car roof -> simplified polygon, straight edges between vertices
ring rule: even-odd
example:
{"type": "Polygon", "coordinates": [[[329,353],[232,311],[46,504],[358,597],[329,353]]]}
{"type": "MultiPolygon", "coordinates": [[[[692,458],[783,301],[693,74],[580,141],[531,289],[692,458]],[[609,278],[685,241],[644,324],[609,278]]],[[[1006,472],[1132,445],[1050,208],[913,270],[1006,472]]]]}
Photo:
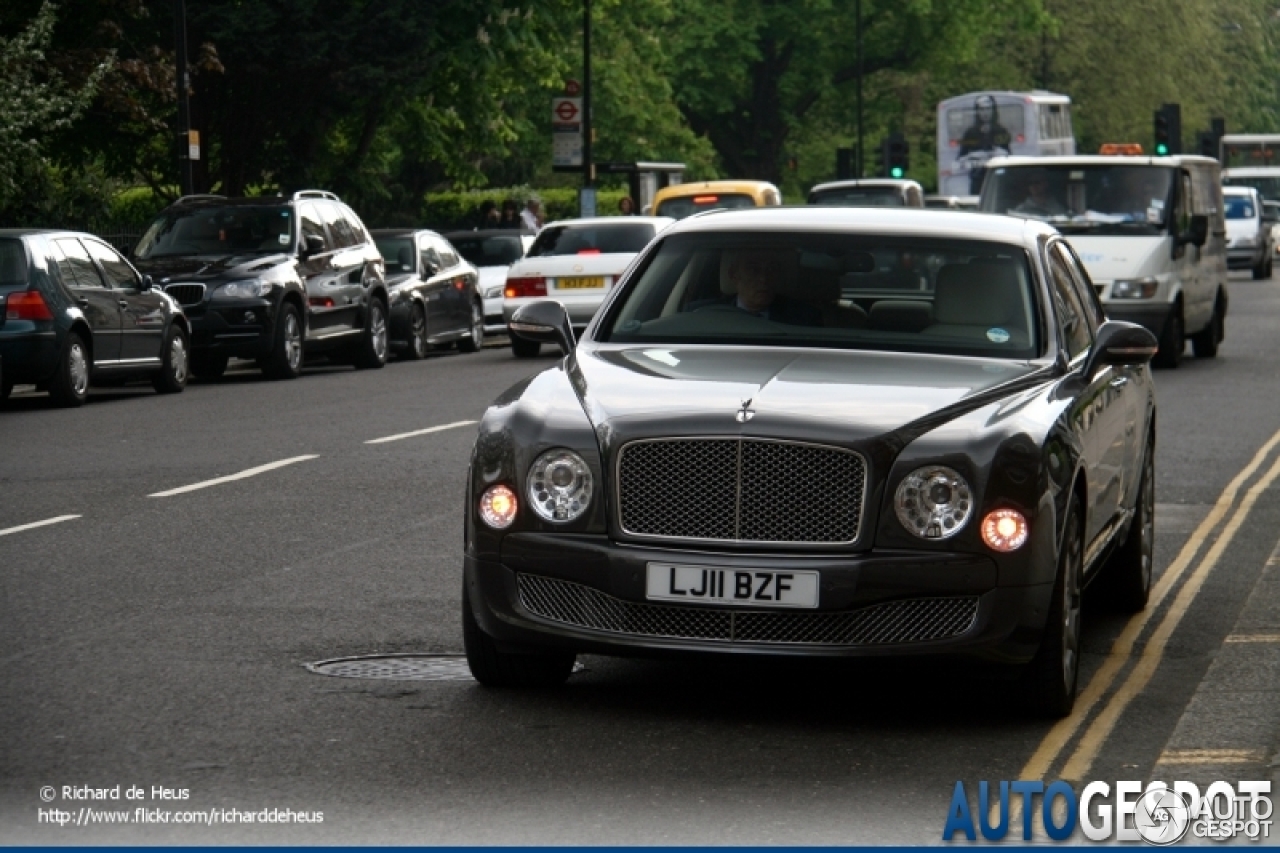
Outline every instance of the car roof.
{"type": "Polygon", "coordinates": [[[544,224],[544,228],[567,226],[573,227],[582,226],[608,226],[632,224],[637,222],[651,224],[660,229],[668,226],[675,222],[674,218],[662,216],[620,216],[614,216],[568,219],[558,220],[544,224]]]}
{"type": "Polygon", "coordinates": [[[1224,186],[1222,189],[1224,195],[1259,195],[1259,191],[1255,187],[1241,186],[1224,186]]]}
{"type": "Polygon", "coordinates": [[[1255,167],[1235,167],[1223,169],[1222,174],[1223,178],[1232,177],[1280,177],[1280,167],[1255,167]]]}
{"type": "Polygon", "coordinates": [[[407,236],[422,233],[437,236],[442,236],[431,229],[402,227],[400,228],[388,228],[370,229],[370,234],[376,238],[380,236],[386,237],[407,236]]]}
{"type": "Polygon", "coordinates": [[[535,236],[535,232],[524,229],[456,229],[440,233],[447,239],[452,239],[456,237],[480,237],[511,236],[530,237],[535,236]]]}
{"type": "Polygon", "coordinates": [[[1136,155],[1052,155],[1050,156],[1004,156],[992,158],[985,163],[987,172],[1002,167],[1040,166],[1045,167],[1076,165],[1104,166],[1109,165],[1152,166],[1175,167],[1179,165],[1196,163],[1219,166],[1217,159],[1196,155],[1180,155],[1158,156],[1136,155]]]}
{"type": "Polygon", "coordinates": [[[876,187],[893,188],[920,187],[919,182],[909,179],[877,178],[856,179],[842,180],[820,183],[811,187],[810,192],[815,192],[833,189],[863,187],[876,187]]]}
{"type": "Polygon", "coordinates": [[[783,206],[708,211],[683,219],[664,232],[664,236],[683,233],[730,231],[783,232],[810,231],[929,236],[956,239],[980,239],[1027,246],[1033,245],[1037,237],[1057,234],[1056,229],[1043,221],[1007,215],[933,208],[882,208],[783,206]]]}

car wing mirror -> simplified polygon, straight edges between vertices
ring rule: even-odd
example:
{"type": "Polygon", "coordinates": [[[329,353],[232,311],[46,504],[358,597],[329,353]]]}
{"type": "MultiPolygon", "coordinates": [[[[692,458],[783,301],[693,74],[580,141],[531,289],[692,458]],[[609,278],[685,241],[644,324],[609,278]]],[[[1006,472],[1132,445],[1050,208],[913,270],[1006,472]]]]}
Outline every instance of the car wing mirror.
{"type": "Polygon", "coordinates": [[[1149,363],[1159,349],[1159,343],[1155,335],[1142,326],[1124,321],[1108,320],[1100,326],[1084,372],[1085,377],[1091,377],[1101,365],[1137,365],[1149,363]]]}
{"type": "Polygon", "coordinates": [[[152,276],[148,274],[141,274],[141,285],[140,289],[144,292],[149,291],[154,287],[154,282],[152,276]]]}
{"type": "Polygon", "coordinates": [[[304,239],[305,252],[307,256],[318,254],[326,251],[327,247],[326,241],[322,236],[315,234],[307,234],[304,239]]]}
{"type": "Polygon", "coordinates": [[[1189,243],[1201,248],[1207,242],[1209,221],[1208,216],[1201,214],[1192,214],[1188,227],[1179,237],[1178,243],[1189,243]]]}
{"type": "Polygon", "coordinates": [[[544,300],[523,305],[515,311],[509,324],[509,331],[513,334],[530,341],[542,343],[555,343],[567,354],[573,351],[575,344],[573,329],[566,310],[561,303],[551,300],[544,300]]]}

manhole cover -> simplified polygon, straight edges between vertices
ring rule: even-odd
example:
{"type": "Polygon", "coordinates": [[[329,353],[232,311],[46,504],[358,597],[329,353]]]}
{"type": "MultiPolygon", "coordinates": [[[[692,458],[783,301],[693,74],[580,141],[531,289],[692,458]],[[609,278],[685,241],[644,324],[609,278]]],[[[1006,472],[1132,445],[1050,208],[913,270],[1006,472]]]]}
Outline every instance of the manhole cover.
{"type": "Polygon", "coordinates": [[[336,677],[376,679],[436,681],[474,681],[464,656],[459,654],[449,655],[370,655],[333,659],[307,664],[306,669],[319,674],[336,677]]]}

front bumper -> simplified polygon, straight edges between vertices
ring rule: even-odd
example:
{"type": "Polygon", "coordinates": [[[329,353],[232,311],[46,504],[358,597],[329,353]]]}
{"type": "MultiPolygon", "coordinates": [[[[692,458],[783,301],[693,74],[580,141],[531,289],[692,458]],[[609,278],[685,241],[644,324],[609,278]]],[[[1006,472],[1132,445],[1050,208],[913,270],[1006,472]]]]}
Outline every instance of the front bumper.
{"type": "Polygon", "coordinates": [[[267,299],[245,299],[244,300],[207,302],[183,308],[191,327],[191,350],[232,357],[256,358],[268,355],[274,342],[276,307],[267,299]]]}
{"type": "Polygon", "coordinates": [[[811,556],[692,552],[619,545],[602,536],[572,536],[523,533],[504,536],[501,562],[465,556],[466,584],[478,624],[501,645],[516,649],[540,646],[616,655],[711,653],[853,657],[957,655],[990,663],[1017,664],[1028,662],[1037,649],[1049,603],[1051,585],[1000,586],[995,562],[985,557],[955,553],[876,552],[854,555],[811,556]],[[818,609],[669,604],[645,599],[646,567],[650,561],[714,567],[818,571],[820,576],[818,609]]]}
{"type": "Polygon", "coordinates": [[[1265,258],[1265,246],[1253,247],[1230,248],[1227,252],[1228,269],[1247,269],[1257,266],[1262,263],[1265,258]]]}

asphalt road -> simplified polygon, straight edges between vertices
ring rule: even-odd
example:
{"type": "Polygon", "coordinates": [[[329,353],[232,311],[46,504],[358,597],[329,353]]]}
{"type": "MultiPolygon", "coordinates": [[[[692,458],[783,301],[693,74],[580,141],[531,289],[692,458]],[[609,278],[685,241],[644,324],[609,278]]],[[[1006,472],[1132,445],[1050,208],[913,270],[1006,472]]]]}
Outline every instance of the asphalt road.
{"type": "MultiPolygon", "coordinates": [[[[474,426],[489,400],[556,358],[517,362],[504,347],[391,364],[379,372],[316,365],[299,381],[273,384],[246,370],[165,398],[144,387],[94,391],[81,411],[52,410],[40,395],[19,392],[0,415],[0,844],[209,843],[931,844],[939,842],[956,780],[1165,778],[1193,771],[1170,766],[1168,749],[1213,751],[1232,730],[1182,720],[1251,596],[1278,590],[1259,581],[1280,537],[1280,490],[1270,472],[1280,450],[1258,453],[1279,429],[1280,285],[1233,276],[1227,338],[1219,357],[1156,373],[1160,405],[1157,468],[1157,571],[1169,593],[1125,634],[1127,618],[1087,602],[1082,681],[1098,694],[1058,727],[1023,716],[1008,685],[912,667],[789,666],[734,660],[663,663],[589,657],[563,690],[525,693],[485,690],[471,681],[408,681],[332,678],[309,672],[304,664],[348,655],[461,652],[459,616],[463,478],[474,426]],[[186,825],[136,822],[135,806],[159,812],[286,809],[323,817],[323,823],[186,825]],[[84,807],[131,811],[127,825],[74,825],[84,807]],[[120,800],[68,799],[64,788],[120,789],[120,800]],[[173,491],[288,459],[281,467],[187,491],[173,491]],[[51,808],[72,816],[72,825],[51,824],[51,808]],[[77,517],[20,531],[13,528],[63,516],[77,517]],[[370,441],[443,426],[447,428],[376,443],[370,441]]],[[[1253,740],[1269,757],[1280,729],[1261,727],[1253,740]]],[[[1237,761],[1243,779],[1265,765],[1237,761]]],[[[1260,686],[1276,697],[1280,674],[1260,686]]]]}

